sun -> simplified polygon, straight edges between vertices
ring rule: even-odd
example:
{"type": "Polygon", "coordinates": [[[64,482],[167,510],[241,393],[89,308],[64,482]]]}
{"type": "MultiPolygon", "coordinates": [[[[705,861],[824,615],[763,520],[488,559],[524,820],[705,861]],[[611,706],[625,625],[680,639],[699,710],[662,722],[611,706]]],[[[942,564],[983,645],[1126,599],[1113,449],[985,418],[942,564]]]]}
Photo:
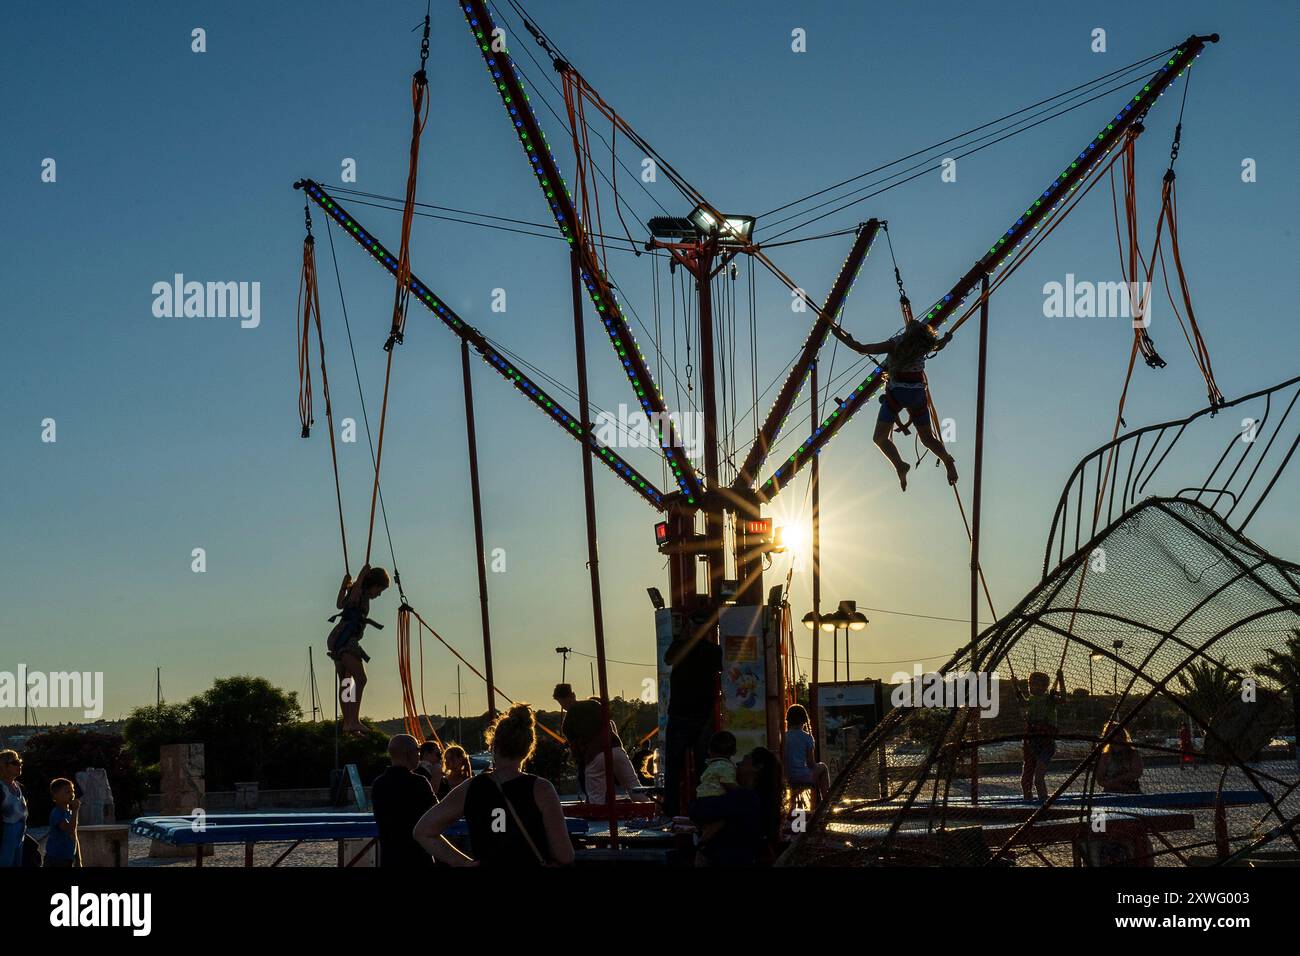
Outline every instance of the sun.
{"type": "Polygon", "coordinates": [[[781,539],[787,553],[796,558],[805,558],[811,555],[812,545],[812,539],[811,520],[806,518],[800,519],[796,518],[785,522],[775,521],[776,527],[780,529],[781,539]]]}

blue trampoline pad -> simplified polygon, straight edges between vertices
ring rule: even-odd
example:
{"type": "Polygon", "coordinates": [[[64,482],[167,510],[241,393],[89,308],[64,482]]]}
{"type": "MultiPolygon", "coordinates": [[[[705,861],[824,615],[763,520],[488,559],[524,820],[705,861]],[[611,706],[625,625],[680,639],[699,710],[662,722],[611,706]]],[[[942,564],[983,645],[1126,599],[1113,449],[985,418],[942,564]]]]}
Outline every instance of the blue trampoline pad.
{"type": "MultiPolygon", "coordinates": [[[[377,838],[378,830],[373,814],[368,812],[308,812],[283,814],[259,813],[237,814],[206,814],[201,818],[193,815],[141,817],[132,822],[132,832],[173,845],[231,844],[377,838]]],[[[566,821],[571,836],[587,833],[587,821],[570,819],[566,821]]],[[[444,832],[447,837],[464,837],[469,832],[462,819],[444,832]]]]}

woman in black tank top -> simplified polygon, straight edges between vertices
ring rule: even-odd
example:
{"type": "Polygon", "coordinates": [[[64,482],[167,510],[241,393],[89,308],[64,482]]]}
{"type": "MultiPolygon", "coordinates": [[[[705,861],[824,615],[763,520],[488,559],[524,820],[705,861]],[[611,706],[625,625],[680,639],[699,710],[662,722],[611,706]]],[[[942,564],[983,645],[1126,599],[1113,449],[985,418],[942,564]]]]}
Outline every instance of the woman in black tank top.
{"type": "Polygon", "coordinates": [[[455,866],[528,866],[568,864],[575,858],[558,795],[550,781],[520,770],[536,747],[535,718],[527,704],[516,704],[489,727],[486,735],[494,760],[494,769],[476,776],[454,788],[447,798],[430,809],[414,828],[414,838],[439,861],[455,866]],[[463,815],[468,826],[471,856],[466,856],[441,835],[463,815]]]}
{"type": "Polygon", "coordinates": [[[500,771],[492,771],[473,778],[468,785],[464,814],[468,828],[471,854],[482,866],[504,865],[513,866],[551,863],[544,819],[533,793],[540,778],[523,772],[508,780],[500,781],[500,771]]]}

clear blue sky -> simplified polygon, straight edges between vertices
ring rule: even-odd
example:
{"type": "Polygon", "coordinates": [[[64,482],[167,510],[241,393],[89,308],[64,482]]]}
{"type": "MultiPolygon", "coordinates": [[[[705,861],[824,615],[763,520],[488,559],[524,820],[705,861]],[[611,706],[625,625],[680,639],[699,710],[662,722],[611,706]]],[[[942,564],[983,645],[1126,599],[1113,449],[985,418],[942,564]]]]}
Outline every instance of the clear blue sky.
{"type": "MultiPolygon", "coordinates": [[[[0,574],[7,583],[0,668],[104,670],[110,716],[152,699],[155,665],[173,701],[233,672],[258,674],[302,692],[308,643],[321,647],[341,566],[324,419],[310,442],[298,439],[293,315],[301,247],[303,175],[336,185],[345,156],[358,161],[358,188],[393,196],[403,187],[421,3],[183,3],[8,5],[0,16],[0,88],[4,106],[1,257],[0,444],[5,489],[0,574]],[[190,279],[261,282],[261,324],[153,317],[151,286],[180,272],[190,279]],[[58,443],[41,444],[40,422],[57,419],[58,443]],[[190,52],[192,28],[207,30],[207,53],[190,52]],[[190,572],[194,547],[207,549],[207,573],[190,572]],[[57,160],[57,183],[40,182],[43,158],[57,160]]],[[[528,7],[587,78],[719,208],[765,210],[1165,48],[1193,33],[1222,33],[1194,68],[1178,170],[1185,261],[1221,387],[1232,398],[1296,373],[1296,267],[1296,6],[1287,3],[901,4],[727,2],[642,4],[533,0],[528,7]],[[1240,181],[1244,157],[1258,161],[1258,183],[1240,181]],[[807,30],[807,53],[790,52],[792,29],[807,30]],[[1090,32],[1107,30],[1107,53],[1090,52],[1090,32]]],[[[1073,461],[1108,437],[1131,338],[1116,320],[1044,320],[1042,285],[1071,273],[1096,282],[1119,279],[1108,190],[1102,185],[994,300],[990,352],[986,567],[999,610],[1009,609],[1036,580],[1050,513],[1073,461]]],[[[560,670],[555,645],[592,651],[578,449],[479,363],[475,364],[488,547],[506,549],[507,572],[490,576],[499,685],[513,696],[544,703],[560,670]]],[[[396,363],[384,481],[400,567],[412,602],[474,661],[480,654],[457,342],[416,307],[396,363]]],[[[927,465],[901,497],[862,420],[849,426],[824,457],[826,599],[959,618],[967,600],[965,538],[949,490],[927,465]]],[[[947,289],[1123,101],[1118,94],[960,162],[955,184],[930,175],[825,221],[825,232],[873,216],[888,218],[910,293],[920,309],[947,289]]],[[[561,243],[421,218],[412,235],[414,269],[470,321],[567,384],[575,382],[566,255],[561,243]],[[492,289],[507,289],[508,312],[489,311],[492,289]]],[[[547,212],[454,3],[434,2],[430,116],[421,155],[420,199],[539,222],[547,212]]],[[[612,690],[636,693],[654,655],[647,585],[666,587],[666,573],[650,542],[655,514],[608,474],[596,474],[610,657],[612,690]]],[[[349,242],[338,249],[371,415],[378,409],[392,282],[349,242]]],[[[1128,406],[1131,426],[1177,416],[1203,405],[1204,389],[1166,309],[1151,330],[1170,368],[1137,371],[1128,406]]],[[[956,648],[964,625],[875,612],[852,656],[876,662],[854,676],[883,676],[956,648]]],[[[958,465],[970,472],[975,341],[964,334],[930,369],[940,413],[958,420],[958,465]]],[[[770,276],[759,275],[760,379],[765,387],[796,349],[808,326],[770,276]]],[[[893,332],[899,320],[884,246],[867,263],[844,319],[862,337],[893,332]]],[[[1138,153],[1144,242],[1148,242],[1178,103],[1168,96],[1153,110],[1138,153]]],[[[367,715],[398,714],[393,594],[377,606],[367,715]]],[[[844,238],[773,250],[777,262],[820,300],[848,248],[844,238]]],[[[331,266],[322,258],[322,289],[338,416],[359,416],[331,266]]],[[[341,447],[352,548],[364,537],[370,476],[365,444],[341,447]]],[[[1295,478],[1250,530],[1279,555],[1296,558],[1295,478]]],[[[594,399],[609,409],[629,396],[594,320],[588,338],[594,399]]],[[[426,699],[431,711],[456,706],[452,659],[426,647],[426,699]]],[[[613,267],[627,300],[650,322],[649,261],[618,255],[613,267]]],[[[356,206],[358,217],[395,249],[398,216],[356,206]]],[[[802,478],[775,511],[794,515],[806,501],[802,478]]],[[[687,212],[664,179],[650,188],[673,212],[687,212]]],[[[482,710],[481,688],[465,673],[466,711],[482,710]]],[[[655,208],[634,188],[628,210],[642,222],[655,208]]],[[[808,609],[807,571],[795,576],[795,612],[808,609]]],[[[633,461],[658,476],[654,455],[632,452],[633,461]]],[[[575,656],[569,670],[585,685],[587,659],[575,656]]],[[[553,144],[563,131],[538,107],[553,144]]]]}

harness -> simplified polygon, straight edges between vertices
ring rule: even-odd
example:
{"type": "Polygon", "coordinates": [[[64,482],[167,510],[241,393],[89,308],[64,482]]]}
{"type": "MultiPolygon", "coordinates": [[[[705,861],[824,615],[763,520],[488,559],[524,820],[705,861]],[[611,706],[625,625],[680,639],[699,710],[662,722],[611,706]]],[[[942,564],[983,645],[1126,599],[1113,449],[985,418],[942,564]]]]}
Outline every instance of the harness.
{"type": "Polygon", "coordinates": [[[894,415],[897,430],[904,434],[910,434],[909,424],[904,424],[901,413],[906,408],[897,398],[889,385],[919,385],[927,387],[924,373],[890,373],[889,377],[890,381],[883,393],[882,400],[894,415]]]}
{"type": "Polygon", "coordinates": [[[379,629],[383,629],[383,625],[369,618],[358,607],[347,607],[327,619],[328,622],[333,623],[340,620],[349,624],[356,624],[369,625],[379,629]]]}
{"type": "Polygon", "coordinates": [[[368,617],[357,607],[346,607],[326,620],[331,623],[340,621],[347,626],[346,630],[340,634],[336,647],[332,649],[327,647],[327,655],[334,659],[338,650],[346,646],[354,640],[359,642],[367,624],[381,630],[384,626],[368,617]]]}

